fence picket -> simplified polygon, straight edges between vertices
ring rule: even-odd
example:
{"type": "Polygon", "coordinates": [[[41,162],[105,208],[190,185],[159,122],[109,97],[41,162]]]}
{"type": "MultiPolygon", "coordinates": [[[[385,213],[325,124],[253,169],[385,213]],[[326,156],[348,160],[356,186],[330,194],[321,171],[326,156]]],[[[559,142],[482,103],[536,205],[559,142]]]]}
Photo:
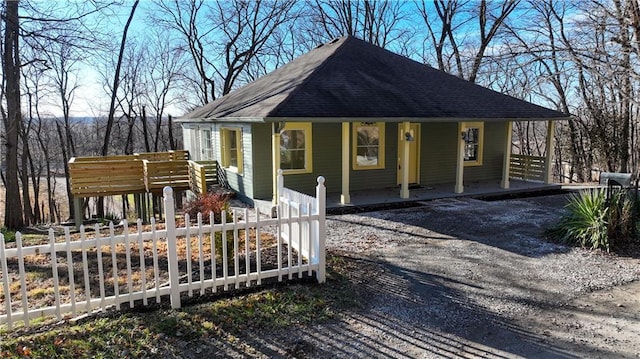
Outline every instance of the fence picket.
{"type": "Polygon", "coordinates": [[[52,270],[54,289],[55,307],[55,311],[56,319],[61,320],[60,300],[60,296],[59,279],[58,274],[57,261],[55,247],[55,238],[53,229],[49,229],[49,235],[51,251],[51,258],[52,270]]]}
{"type": "Polygon", "coordinates": [[[190,222],[190,217],[187,212],[184,217],[184,222],[186,236],[185,237],[186,257],[187,273],[188,293],[189,297],[193,297],[193,292],[191,284],[192,284],[192,276],[191,245],[190,222]]]}
{"type": "Polygon", "coordinates": [[[71,307],[72,315],[76,317],[76,309],[75,286],[74,270],[73,263],[73,259],[71,251],[70,242],[70,234],[69,227],[65,227],[64,230],[65,242],[66,246],[67,272],[69,285],[69,289],[71,302],[71,307]]]}
{"type": "Polygon", "coordinates": [[[245,250],[245,269],[246,279],[245,286],[249,288],[251,284],[250,275],[251,272],[250,267],[250,231],[248,223],[248,211],[246,207],[243,214],[244,218],[244,228],[245,250]]]}
{"type": "Polygon", "coordinates": [[[198,213],[197,217],[198,229],[198,240],[199,262],[199,266],[200,284],[201,282],[200,289],[200,296],[204,295],[205,291],[205,286],[203,285],[204,281],[204,259],[203,236],[203,230],[202,217],[202,213],[198,213]]]}
{"type": "Polygon", "coordinates": [[[57,244],[53,229],[48,232],[48,245],[23,246],[21,233],[17,233],[16,249],[7,249],[4,237],[0,234],[0,264],[2,268],[1,283],[3,287],[6,313],[0,314],[0,323],[12,329],[17,317],[28,326],[31,318],[54,315],[59,321],[64,316],[99,308],[103,311],[110,306],[120,309],[122,302],[128,301],[131,309],[138,303],[148,306],[148,298],[154,296],[158,304],[164,296],[170,296],[172,308],[181,308],[180,297],[182,293],[192,296],[194,291],[204,295],[209,285],[214,293],[220,288],[229,289],[263,284],[263,279],[272,278],[282,281],[284,276],[292,279],[295,271],[299,279],[306,270],[311,276],[314,270],[319,283],[325,281],[324,262],[325,209],[323,180],[320,176],[315,198],[292,191],[282,186],[280,192],[287,196],[280,199],[275,211],[277,218],[262,219],[258,212],[254,221],[246,209],[232,211],[233,222],[228,222],[226,212],[221,213],[221,223],[215,224],[215,213],[209,213],[209,224],[203,224],[202,214],[197,215],[197,224],[192,224],[186,219],[184,227],[176,229],[173,190],[167,186],[163,191],[166,226],[164,230],[158,229],[155,218],[151,218],[151,228],[145,232],[141,219],[136,222],[137,232],[130,232],[127,221],[123,221],[122,234],[115,235],[114,223],[109,223],[108,234],[101,233],[99,224],[95,225],[94,238],[89,238],[84,226],[80,226],[79,239],[74,241],[66,227],[63,240],[57,244]],[[42,308],[29,308],[28,276],[24,268],[30,255],[49,256],[55,299],[53,305],[42,308]],[[161,285],[164,268],[160,268],[159,241],[166,240],[168,285],[161,285]],[[21,302],[22,311],[13,311],[12,294],[12,275],[20,282],[21,302]],[[62,302],[59,265],[68,271],[68,295],[62,302]],[[207,251],[205,243],[208,235],[211,245],[211,277],[207,280],[205,267],[207,251]],[[262,235],[269,232],[275,226],[275,248],[264,245],[262,235]],[[147,280],[147,261],[153,255],[154,285],[148,286],[147,280]],[[269,258],[277,257],[275,266],[265,270],[263,250],[272,253],[269,258]],[[77,293],[75,286],[75,266],[82,270],[83,285],[78,282],[77,293]],[[197,236],[198,258],[196,263],[191,242],[197,236]],[[177,242],[184,243],[186,251],[178,255],[177,242]],[[180,270],[179,261],[186,254],[186,269],[180,270]],[[90,292],[95,285],[99,285],[99,298],[90,292]],[[93,255],[95,246],[96,266],[89,263],[93,255]],[[185,284],[180,284],[180,274],[187,279],[185,284]],[[65,262],[57,256],[61,252],[65,253],[65,262]],[[139,256],[139,265],[134,267],[134,258],[139,256]],[[240,248],[241,233],[244,239],[244,248],[240,248]],[[146,249],[147,241],[151,241],[151,251],[146,249]],[[251,248],[255,237],[255,254],[251,248]],[[17,272],[9,272],[13,267],[17,265],[17,272]],[[240,262],[240,255],[245,255],[244,262],[240,262]],[[99,284],[92,283],[96,275],[99,284]],[[193,265],[198,265],[198,271],[194,271],[193,265]],[[221,265],[221,275],[216,271],[221,265]],[[127,289],[119,288],[126,283],[127,289]],[[288,249],[283,254],[285,243],[288,249]],[[107,247],[111,256],[105,253],[107,247]],[[114,287],[108,287],[110,280],[114,287]]]}
{"type": "Polygon", "coordinates": [[[224,287],[224,291],[228,291],[228,263],[229,263],[227,254],[228,250],[227,238],[226,221],[226,216],[224,212],[221,212],[222,236],[221,234],[222,242],[222,263],[221,263],[223,270],[224,287]]]}
{"type": "Polygon", "coordinates": [[[116,306],[116,309],[120,310],[119,287],[119,274],[118,270],[116,253],[117,251],[117,245],[115,240],[114,227],[112,222],[109,223],[110,243],[110,248],[112,260],[112,275],[114,291],[114,302],[116,306]]]}
{"type": "Polygon", "coordinates": [[[290,202],[287,205],[288,212],[287,210],[287,229],[288,227],[287,234],[287,259],[288,275],[288,279],[291,280],[292,278],[292,273],[291,269],[292,265],[292,244],[293,230],[292,211],[292,207],[290,202]]]}
{"type": "Polygon", "coordinates": [[[23,315],[25,326],[28,326],[29,321],[28,314],[28,300],[27,295],[26,274],[24,264],[24,258],[22,248],[22,235],[18,232],[16,235],[16,245],[19,267],[19,273],[21,292],[21,299],[23,310],[24,315],[23,315]]]}
{"type": "Polygon", "coordinates": [[[215,219],[214,213],[210,211],[209,216],[209,222],[211,227],[210,231],[211,251],[211,264],[212,286],[212,292],[215,293],[217,292],[216,277],[217,277],[216,268],[216,249],[215,245],[216,239],[216,233],[214,229],[215,219]]]}
{"type": "Polygon", "coordinates": [[[235,288],[239,290],[239,281],[240,277],[239,268],[239,260],[238,256],[239,252],[239,236],[238,217],[236,208],[233,211],[233,239],[234,237],[233,246],[234,270],[234,276],[235,288]]]}
{"type": "Polygon", "coordinates": [[[161,302],[160,296],[159,285],[160,285],[159,280],[159,270],[158,255],[158,251],[157,244],[158,240],[156,228],[156,223],[155,218],[151,218],[151,222],[152,240],[151,238],[152,244],[153,268],[154,268],[154,284],[156,300],[156,304],[161,302]]]}
{"type": "Polygon", "coordinates": [[[9,286],[10,281],[10,277],[8,269],[7,259],[5,255],[5,240],[4,235],[0,232],[0,257],[2,269],[3,287],[4,296],[5,304],[5,309],[7,320],[7,326],[9,330],[13,329],[12,313],[11,300],[11,294],[9,286]]]}
{"type": "Polygon", "coordinates": [[[81,225],[80,228],[82,247],[81,248],[82,253],[83,269],[83,277],[85,286],[84,291],[85,289],[85,311],[91,311],[91,305],[90,301],[91,297],[90,292],[91,294],[90,288],[89,273],[87,251],[87,246],[85,233],[85,229],[84,225],[81,225]]]}
{"type": "MultiPolygon", "coordinates": [[[[103,260],[101,240],[101,235],[99,226],[96,222],[94,231],[95,235],[96,243],[96,252],[98,268],[98,272],[100,291],[100,306],[102,311],[106,311],[105,296],[106,298],[105,291],[104,275],[103,260]]],[[[88,306],[90,307],[90,303],[88,306]]]]}
{"type": "Polygon", "coordinates": [[[259,211],[256,211],[255,234],[256,232],[256,262],[257,284],[258,286],[262,284],[261,281],[261,228],[260,215],[259,211]]]}
{"type": "Polygon", "coordinates": [[[277,224],[277,228],[276,232],[277,240],[276,248],[277,252],[277,265],[278,281],[281,282],[282,280],[282,234],[283,236],[282,229],[282,213],[281,206],[277,206],[276,208],[277,224]]]}
{"type": "Polygon", "coordinates": [[[125,251],[126,261],[127,291],[127,296],[129,299],[129,308],[134,308],[133,289],[132,267],[131,258],[131,242],[129,234],[129,227],[126,218],[123,222],[123,230],[125,251]]]}
{"type": "Polygon", "coordinates": [[[138,218],[137,222],[138,236],[137,244],[138,243],[140,263],[139,268],[141,276],[141,285],[143,305],[146,306],[148,305],[147,291],[146,284],[146,265],[144,255],[144,248],[143,235],[142,220],[138,218]]]}

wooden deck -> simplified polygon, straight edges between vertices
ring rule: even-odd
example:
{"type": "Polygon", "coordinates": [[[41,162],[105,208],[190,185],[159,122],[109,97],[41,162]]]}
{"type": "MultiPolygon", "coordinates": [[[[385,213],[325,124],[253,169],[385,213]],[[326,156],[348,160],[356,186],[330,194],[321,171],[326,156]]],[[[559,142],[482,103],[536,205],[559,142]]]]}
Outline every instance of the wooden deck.
{"type": "Polygon", "coordinates": [[[217,165],[216,161],[208,161],[204,163],[199,163],[188,159],[189,155],[186,150],[164,152],[98,157],[74,157],[69,162],[71,192],[76,198],[93,197],[145,193],[159,194],[165,186],[170,186],[177,190],[191,189],[196,193],[206,193],[208,186],[218,184],[217,165]]]}

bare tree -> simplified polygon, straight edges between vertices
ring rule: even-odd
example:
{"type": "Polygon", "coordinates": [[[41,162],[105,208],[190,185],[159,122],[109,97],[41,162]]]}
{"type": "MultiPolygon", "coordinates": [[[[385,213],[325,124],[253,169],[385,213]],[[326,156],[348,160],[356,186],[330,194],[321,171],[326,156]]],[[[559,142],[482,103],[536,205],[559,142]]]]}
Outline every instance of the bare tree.
{"type": "Polygon", "coordinates": [[[356,1],[340,0],[307,0],[308,9],[305,18],[308,18],[306,32],[310,34],[311,40],[315,43],[323,43],[337,37],[348,35],[354,36],[381,47],[386,48],[400,43],[404,43],[412,33],[406,24],[410,19],[408,8],[408,3],[396,1],[382,1],[360,0],[356,1]]]}
{"type": "Polygon", "coordinates": [[[5,199],[5,211],[4,224],[7,228],[18,229],[23,228],[22,205],[20,199],[20,189],[18,179],[18,157],[19,133],[22,120],[21,112],[20,71],[21,64],[19,46],[19,5],[18,1],[5,0],[5,26],[3,66],[3,73],[5,81],[6,114],[4,118],[6,147],[5,156],[5,164],[6,168],[4,174],[6,190],[5,199]]]}
{"type": "Polygon", "coordinates": [[[178,32],[181,36],[181,44],[176,48],[184,48],[190,55],[197,78],[190,81],[197,85],[197,95],[202,105],[206,103],[231,91],[256,58],[262,56],[268,56],[270,48],[268,45],[278,27],[290,20],[293,16],[291,12],[295,1],[291,0],[271,1],[217,1],[209,3],[201,0],[193,0],[186,2],[164,1],[159,4],[162,11],[154,16],[154,21],[161,24],[166,28],[178,32]]]}
{"type": "Polygon", "coordinates": [[[432,46],[435,50],[438,66],[442,70],[453,73],[472,82],[476,82],[482,64],[486,57],[486,51],[502,30],[507,19],[518,6],[520,0],[509,0],[501,2],[494,2],[483,0],[478,2],[453,0],[451,1],[437,0],[432,3],[435,10],[435,17],[429,5],[423,0],[418,6],[418,10],[427,28],[427,32],[432,46]],[[450,64],[451,58],[455,61],[455,72],[450,64]],[[471,39],[474,41],[460,43],[460,39],[471,39]],[[476,29],[470,26],[475,20],[478,25],[476,29]],[[475,33],[479,34],[479,38],[473,37],[475,33]]]}

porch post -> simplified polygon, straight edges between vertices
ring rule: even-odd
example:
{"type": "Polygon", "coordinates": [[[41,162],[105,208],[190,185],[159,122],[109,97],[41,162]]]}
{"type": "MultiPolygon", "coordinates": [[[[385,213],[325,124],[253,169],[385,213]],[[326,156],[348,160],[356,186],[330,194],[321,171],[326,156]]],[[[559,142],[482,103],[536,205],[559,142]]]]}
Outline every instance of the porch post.
{"type": "Polygon", "coordinates": [[[507,134],[506,135],[506,140],[504,152],[503,167],[503,172],[501,184],[501,189],[508,189],[510,184],[509,182],[510,170],[510,162],[512,143],[512,122],[508,120],[506,127],[507,134]]]}
{"type": "Polygon", "coordinates": [[[462,131],[464,127],[464,122],[460,122],[458,128],[456,135],[458,144],[457,155],[456,180],[454,192],[457,193],[464,193],[463,177],[464,179],[464,162],[465,142],[462,136],[462,131]]]}
{"type": "Polygon", "coordinates": [[[410,147],[410,143],[406,138],[405,134],[410,132],[410,122],[405,121],[402,125],[402,132],[399,137],[401,141],[404,141],[403,145],[402,168],[402,178],[400,196],[403,199],[408,199],[410,195],[409,192],[408,182],[409,174],[409,163],[410,147]]]}
{"type": "Polygon", "coordinates": [[[553,183],[553,175],[552,171],[553,167],[553,159],[554,147],[555,121],[549,119],[547,130],[546,152],[545,171],[546,169],[545,183],[549,184],[553,183]]]}
{"type": "Polygon", "coordinates": [[[278,186],[277,182],[278,178],[278,174],[280,167],[280,131],[278,123],[273,123],[272,138],[272,179],[273,187],[272,189],[273,193],[273,197],[272,201],[273,205],[277,205],[278,193],[278,186]]]}
{"type": "Polygon", "coordinates": [[[350,143],[349,139],[350,131],[350,122],[343,122],[342,125],[342,175],[341,204],[346,204],[350,203],[350,167],[349,163],[350,157],[350,143]]]}

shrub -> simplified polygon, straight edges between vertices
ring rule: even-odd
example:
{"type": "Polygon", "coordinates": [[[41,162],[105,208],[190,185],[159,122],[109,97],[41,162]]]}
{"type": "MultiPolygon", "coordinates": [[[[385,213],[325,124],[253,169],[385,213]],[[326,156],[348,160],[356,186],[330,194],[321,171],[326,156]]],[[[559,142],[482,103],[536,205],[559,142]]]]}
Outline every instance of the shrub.
{"type": "MultiPolygon", "coordinates": [[[[198,213],[202,213],[202,222],[208,224],[210,221],[209,213],[213,212],[214,216],[214,221],[221,224],[221,214],[224,213],[226,222],[232,221],[233,217],[229,207],[229,201],[233,195],[227,193],[211,192],[203,196],[201,195],[192,200],[187,202],[183,208],[183,213],[188,214],[191,220],[196,220],[198,213]]],[[[232,260],[234,253],[234,240],[233,231],[227,231],[226,241],[227,245],[227,257],[229,261],[232,260]]],[[[215,235],[214,245],[217,256],[222,260],[223,248],[223,242],[222,233],[218,232],[215,235]]]]}
{"type": "Polygon", "coordinates": [[[1,229],[0,227],[0,232],[4,237],[5,242],[7,243],[11,242],[15,242],[15,232],[13,231],[11,231],[4,227],[2,227],[1,229]]]}
{"type": "Polygon", "coordinates": [[[637,238],[636,217],[636,205],[635,200],[630,199],[624,191],[617,192],[607,201],[605,189],[595,189],[580,192],[571,196],[566,207],[568,212],[559,222],[552,232],[560,241],[569,244],[595,249],[603,249],[607,251],[614,249],[624,243],[637,238]]]}
{"type": "Polygon", "coordinates": [[[198,213],[202,213],[202,217],[203,223],[209,223],[209,213],[214,212],[214,219],[216,223],[221,223],[221,213],[225,213],[227,222],[232,219],[231,213],[229,211],[229,201],[232,195],[225,193],[212,192],[205,195],[200,195],[196,198],[187,202],[183,208],[183,213],[188,215],[192,220],[196,219],[198,213]]]}

